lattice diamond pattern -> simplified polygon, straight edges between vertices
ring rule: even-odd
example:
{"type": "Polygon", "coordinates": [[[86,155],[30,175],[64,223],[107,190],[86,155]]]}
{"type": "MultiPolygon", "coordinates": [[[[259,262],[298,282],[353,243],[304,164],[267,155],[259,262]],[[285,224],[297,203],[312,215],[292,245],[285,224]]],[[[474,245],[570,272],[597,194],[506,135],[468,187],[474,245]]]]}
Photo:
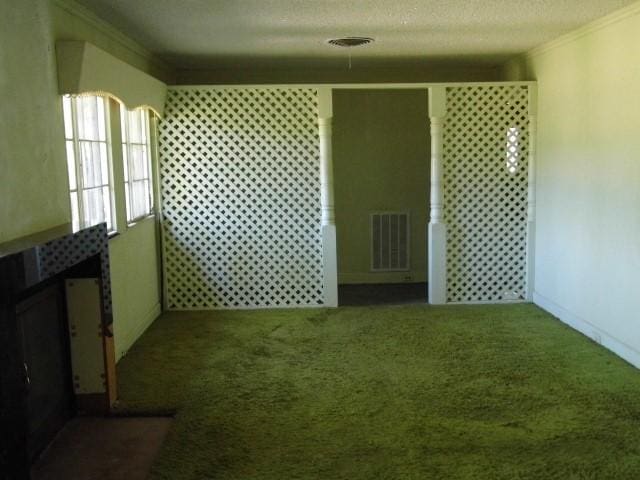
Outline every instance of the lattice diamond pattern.
{"type": "Polygon", "coordinates": [[[41,280],[51,277],[81,262],[94,255],[100,255],[104,310],[107,315],[106,324],[111,324],[112,305],[110,275],[110,266],[107,229],[106,223],[100,223],[77,232],[51,241],[37,248],[41,280]]]}
{"type": "Polygon", "coordinates": [[[447,302],[499,302],[516,297],[524,298],[526,274],[526,241],[528,165],[528,87],[519,85],[502,86],[464,86],[447,88],[447,114],[444,125],[443,144],[444,215],[447,226],[447,302]]]}
{"type": "Polygon", "coordinates": [[[207,88],[185,89],[169,89],[164,119],[160,124],[159,136],[163,209],[163,249],[168,307],[173,309],[282,307],[321,304],[323,300],[322,283],[322,252],[320,222],[319,144],[317,120],[317,92],[312,89],[233,88],[225,89],[207,88]]]}

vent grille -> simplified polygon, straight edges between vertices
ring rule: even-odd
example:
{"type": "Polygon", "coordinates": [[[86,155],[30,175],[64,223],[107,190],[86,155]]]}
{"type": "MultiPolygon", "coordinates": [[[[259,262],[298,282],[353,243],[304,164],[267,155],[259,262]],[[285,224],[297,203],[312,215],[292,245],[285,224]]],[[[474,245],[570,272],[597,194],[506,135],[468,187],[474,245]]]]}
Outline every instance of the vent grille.
{"type": "Polygon", "coordinates": [[[409,258],[410,218],[408,212],[375,212],[370,214],[371,238],[371,270],[376,272],[385,271],[404,271],[409,270],[409,258]]]}

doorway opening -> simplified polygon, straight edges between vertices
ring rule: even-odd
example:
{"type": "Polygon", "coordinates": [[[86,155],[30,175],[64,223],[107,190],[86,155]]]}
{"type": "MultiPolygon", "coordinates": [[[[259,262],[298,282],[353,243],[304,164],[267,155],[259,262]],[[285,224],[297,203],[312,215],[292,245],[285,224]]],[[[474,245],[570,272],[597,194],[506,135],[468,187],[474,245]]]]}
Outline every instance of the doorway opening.
{"type": "Polygon", "coordinates": [[[332,138],[339,294],[339,305],[427,303],[427,226],[429,212],[430,150],[428,90],[424,89],[333,89],[333,134],[332,138]]]}

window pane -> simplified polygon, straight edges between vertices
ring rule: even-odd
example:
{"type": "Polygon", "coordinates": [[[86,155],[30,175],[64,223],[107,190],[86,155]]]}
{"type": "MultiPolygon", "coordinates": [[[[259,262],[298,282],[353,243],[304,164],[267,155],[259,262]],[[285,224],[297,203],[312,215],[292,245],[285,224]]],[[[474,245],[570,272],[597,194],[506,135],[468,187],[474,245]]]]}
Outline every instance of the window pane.
{"type": "Polygon", "coordinates": [[[101,188],[93,188],[95,189],[83,190],[84,224],[85,227],[93,226],[98,223],[105,221],[105,214],[103,193],[101,188]]]}
{"type": "MultiPolygon", "coordinates": [[[[82,96],[78,97],[66,97],[63,101],[63,110],[66,124],[71,117],[71,138],[65,142],[69,179],[73,228],[82,228],[105,222],[112,228],[109,154],[107,141],[108,113],[108,104],[104,98],[95,96],[82,96]]],[[[69,133],[65,123],[65,134],[69,133]]]]}
{"type": "Polygon", "coordinates": [[[93,96],[82,96],[78,98],[77,105],[78,127],[78,137],[82,140],[99,140],[98,129],[99,125],[98,120],[97,101],[97,97],[93,96]]]}
{"type": "Polygon", "coordinates": [[[71,203],[72,225],[74,231],[79,230],[79,221],[80,221],[78,205],[78,193],[73,191],[70,195],[71,199],[71,203]]]}
{"type": "Polygon", "coordinates": [[[89,188],[102,185],[102,178],[100,154],[100,144],[96,142],[80,142],[80,147],[82,167],[83,177],[83,188],[89,188]]]}
{"type": "Polygon", "coordinates": [[[132,184],[132,215],[134,219],[144,215],[148,212],[146,205],[148,203],[145,199],[147,195],[145,181],[134,181],[132,184]]]}
{"type": "Polygon", "coordinates": [[[141,145],[134,145],[136,144],[130,146],[131,162],[131,172],[132,180],[141,180],[145,178],[145,147],[141,145]]]}
{"type": "Polygon", "coordinates": [[[140,111],[131,111],[128,118],[129,122],[129,141],[132,143],[142,143],[143,141],[142,135],[141,120],[140,111]]]}
{"type": "Polygon", "coordinates": [[[66,141],[66,145],[67,161],[69,181],[70,190],[77,190],[76,168],[73,141],[66,141]]]}
{"type": "Polygon", "coordinates": [[[123,150],[123,158],[125,174],[127,205],[127,217],[130,222],[151,212],[152,199],[150,193],[150,172],[149,155],[148,114],[145,110],[127,111],[126,119],[127,127],[126,141],[127,145],[123,150]]]}
{"type": "Polygon", "coordinates": [[[63,98],[63,113],[64,117],[65,137],[67,139],[73,139],[73,126],[71,101],[71,97],[66,94],[63,98]]]}

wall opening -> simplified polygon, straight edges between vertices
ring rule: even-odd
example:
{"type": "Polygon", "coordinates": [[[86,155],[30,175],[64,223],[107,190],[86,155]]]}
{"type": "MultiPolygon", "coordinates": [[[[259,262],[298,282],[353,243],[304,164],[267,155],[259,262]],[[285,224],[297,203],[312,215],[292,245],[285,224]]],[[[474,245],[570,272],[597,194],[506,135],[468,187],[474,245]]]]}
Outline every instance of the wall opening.
{"type": "MultiPolygon", "coordinates": [[[[428,218],[430,171],[430,148],[427,89],[333,89],[333,160],[338,267],[339,305],[362,303],[426,302],[427,241],[426,228],[428,218]],[[404,241],[390,242],[376,264],[373,249],[385,246],[376,242],[372,214],[406,212],[409,229],[406,244],[407,266],[399,266],[400,247],[404,241]]],[[[380,218],[379,228],[384,228],[384,219],[380,218]]],[[[384,230],[390,235],[391,222],[384,230]]]]}

